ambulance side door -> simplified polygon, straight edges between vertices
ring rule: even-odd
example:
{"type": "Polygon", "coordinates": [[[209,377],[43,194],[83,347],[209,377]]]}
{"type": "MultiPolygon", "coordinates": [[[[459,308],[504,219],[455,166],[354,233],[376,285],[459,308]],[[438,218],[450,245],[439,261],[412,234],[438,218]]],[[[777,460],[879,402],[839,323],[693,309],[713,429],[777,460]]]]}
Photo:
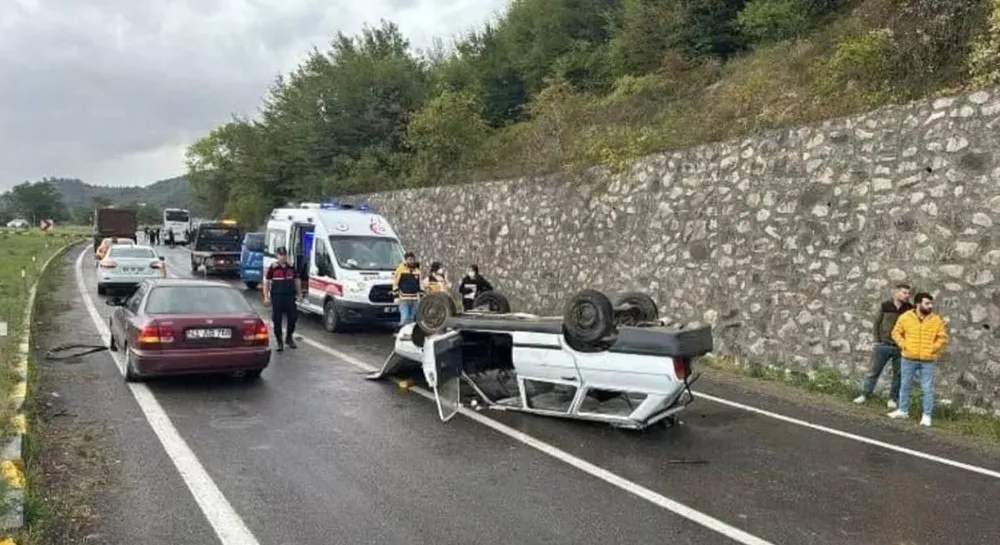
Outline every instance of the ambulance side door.
{"type": "Polygon", "coordinates": [[[327,295],[336,295],[340,293],[332,258],[327,239],[323,236],[315,236],[311,248],[312,254],[309,263],[308,301],[319,313],[323,310],[327,295]]]}

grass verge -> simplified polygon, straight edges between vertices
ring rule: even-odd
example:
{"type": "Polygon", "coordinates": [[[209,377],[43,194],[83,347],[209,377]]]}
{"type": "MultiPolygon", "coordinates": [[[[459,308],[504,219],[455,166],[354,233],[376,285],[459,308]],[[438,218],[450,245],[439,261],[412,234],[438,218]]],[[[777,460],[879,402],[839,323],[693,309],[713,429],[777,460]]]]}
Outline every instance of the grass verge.
{"type": "MultiPolygon", "coordinates": [[[[885,416],[889,411],[886,404],[889,399],[878,393],[865,403],[858,406],[851,401],[861,394],[859,381],[846,379],[834,369],[820,369],[810,374],[757,364],[742,366],[724,358],[703,358],[702,363],[709,369],[721,375],[768,383],[776,386],[780,389],[802,392],[819,397],[836,405],[861,411],[870,416],[885,416]]],[[[936,402],[933,415],[933,429],[948,434],[971,438],[994,445],[1000,445],[1000,419],[987,415],[974,413],[965,409],[936,402]]],[[[921,412],[922,392],[918,384],[914,384],[910,412],[911,424],[915,426],[921,412]]],[[[885,373],[891,374],[891,370],[887,368],[885,373]]]]}
{"type": "MultiPolygon", "coordinates": [[[[35,299],[37,315],[43,315],[52,290],[61,280],[61,268],[58,262],[51,264],[46,276],[40,277],[41,269],[45,262],[71,240],[66,237],[34,231],[0,232],[0,320],[6,323],[6,336],[0,338],[0,433],[6,441],[17,432],[11,422],[17,412],[10,402],[12,389],[20,380],[16,368],[20,355],[20,344],[25,334],[24,314],[27,308],[31,286],[39,282],[35,299]]],[[[25,403],[22,408],[26,420],[30,422],[30,402],[36,389],[32,357],[29,353],[28,382],[25,403]]],[[[24,504],[26,522],[38,517],[40,504],[31,497],[26,482],[24,504]]],[[[22,458],[27,460],[33,449],[30,435],[22,435],[22,458]]],[[[15,534],[24,533],[16,530],[15,534]]]]}
{"type": "MultiPolygon", "coordinates": [[[[39,545],[44,542],[46,515],[44,499],[32,485],[36,474],[37,438],[41,432],[36,403],[39,385],[38,368],[34,352],[29,356],[28,373],[28,389],[23,411],[28,424],[28,433],[22,437],[26,484],[24,498],[25,527],[14,533],[14,541],[19,545],[39,545]]],[[[55,260],[49,267],[46,275],[39,280],[35,304],[36,316],[43,317],[59,311],[59,304],[53,296],[65,278],[68,265],[60,260],[55,260]]],[[[44,333],[47,323],[36,319],[38,326],[36,334],[44,333]]]]}

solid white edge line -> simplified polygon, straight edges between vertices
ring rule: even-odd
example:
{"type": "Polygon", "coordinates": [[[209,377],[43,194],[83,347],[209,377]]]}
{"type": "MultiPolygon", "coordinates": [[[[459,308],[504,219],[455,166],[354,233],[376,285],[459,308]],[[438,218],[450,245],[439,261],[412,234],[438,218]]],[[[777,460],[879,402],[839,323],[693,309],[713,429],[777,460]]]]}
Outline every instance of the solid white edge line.
{"type": "Polygon", "coordinates": [[[953,460],[921,451],[911,449],[886,442],[820,425],[736,402],[731,401],[704,393],[698,393],[701,398],[723,405],[743,410],[792,424],[878,447],[930,461],[957,468],[994,478],[1000,479],[1000,472],[982,467],[953,460]]]}
{"type": "Polygon", "coordinates": [[[703,399],[723,405],[743,410],[784,422],[843,438],[886,449],[895,452],[994,478],[1000,479],[1000,471],[990,469],[954,460],[867,437],[824,426],[744,404],[731,401],[699,391],[698,396],[703,399]]]}
{"type": "MultiPolygon", "coordinates": [[[[145,384],[128,383],[129,388],[149,424],[209,523],[222,545],[260,545],[257,540],[211,478],[194,453],[172,423],[169,417],[145,384]]],[[[103,342],[107,345],[110,339],[110,330],[97,310],[84,282],[82,266],[84,258],[93,251],[89,246],[76,259],[75,270],[76,282],[80,297],[103,342]]],[[[124,364],[120,355],[113,352],[108,352],[120,372],[124,375],[124,364]]]]}
{"type": "MultiPolygon", "coordinates": [[[[534,437],[514,429],[462,406],[458,408],[459,414],[512,439],[610,484],[626,492],[744,545],[775,545],[772,543],[664,496],[596,465],[588,462],[534,437]]],[[[354,357],[297,333],[298,337],[307,344],[368,373],[378,369],[354,357]]],[[[410,387],[411,391],[432,402],[436,402],[434,395],[421,387],[410,387]]],[[[168,277],[179,279],[179,275],[168,272],[168,277]]]]}

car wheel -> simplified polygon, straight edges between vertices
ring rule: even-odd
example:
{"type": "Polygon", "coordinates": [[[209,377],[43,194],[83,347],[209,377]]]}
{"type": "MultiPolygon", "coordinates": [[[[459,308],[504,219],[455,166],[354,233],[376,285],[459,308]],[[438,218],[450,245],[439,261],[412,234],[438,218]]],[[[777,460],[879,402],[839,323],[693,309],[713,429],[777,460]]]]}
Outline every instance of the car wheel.
{"type": "Polygon", "coordinates": [[[417,307],[415,320],[418,328],[422,329],[426,335],[432,335],[440,332],[444,330],[447,320],[457,313],[456,305],[454,299],[447,293],[435,292],[427,295],[420,300],[417,307]]]}
{"type": "Polygon", "coordinates": [[[511,313],[511,307],[508,297],[497,291],[487,291],[477,295],[473,301],[473,309],[478,310],[483,310],[491,313],[506,314],[511,313]]]}
{"type": "Polygon", "coordinates": [[[245,282],[245,286],[250,290],[254,290],[257,288],[258,284],[257,282],[245,282]]]}
{"type": "Polygon", "coordinates": [[[115,339],[113,325],[112,321],[109,318],[109,335],[110,337],[108,350],[113,352],[117,352],[118,350],[117,344],[115,339]]]}
{"type": "Polygon", "coordinates": [[[649,295],[639,292],[628,292],[620,296],[616,299],[614,304],[616,315],[616,320],[619,325],[634,326],[644,323],[656,322],[659,318],[658,308],[655,302],[649,295]]]}
{"type": "Polygon", "coordinates": [[[99,284],[97,286],[97,291],[98,295],[105,295],[107,291],[106,286],[99,284]]]}
{"type": "Polygon", "coordinates": [[[326,331],[334,333],[342,330],[342,323],[339,318],[339,314],[334,299],[329,299],[324,303],[323,312],[323,324],[326,331]]]}
{"type": "Polygon", "coordinates": [[[424,345],[426,339],[426,335],[423,330],[419,327],[413,327],[411,335],[411,340],[415,346],[422,348],[424,345]]]}
{"type": "Polygon", "coordinates": [[[136,371],[134,367],[133,360],[134,359],[131,347],[126,344],[125,347],[125,380],[128,382],[141,382],[141,376],[136,371]]]}
{"type": "Polygon", "coordinates": [[[582,344],[593,344],[599,342],[613,333],[615,327],[614,314],[614,309],[610,300],[601,292],[594,290],[582,290],[571,297],[565,308],[563,316],[564,331],[571,341],[582,344]]]}

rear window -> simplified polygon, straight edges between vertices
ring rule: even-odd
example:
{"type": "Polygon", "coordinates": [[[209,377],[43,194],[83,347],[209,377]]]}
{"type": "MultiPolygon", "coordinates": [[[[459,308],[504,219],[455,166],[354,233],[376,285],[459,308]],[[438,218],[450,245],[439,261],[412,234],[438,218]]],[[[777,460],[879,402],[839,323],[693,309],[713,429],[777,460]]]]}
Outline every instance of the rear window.
{"type": "Polygon", "coordinates": [[[203,250],[228,251],[239,251],[242,240],[242,232],[237,228],[230,229],[224,228],[201,228],[197,234],[197,248],[203,250]]]}
{"type": "Polygon", "coordinates": [[[109,256],[120,258],[145,258],[156,259],[157,256],[151,248],[147,248],[132,246],[112,246],[109,252],[109,256]]]}
{"type": "Polygon", "coordinates": [[[265,237],[263,233],[253,233],[247,235],[245,239],[245,245],[249,251],[260,252],[264,251],[264,245],[265,237]]]}
{"type": "Polygon", "coordinates": [[[211,287],[205,286],[160,286],[153,289],[148,297],[145,309],[146,314],[191,314],[236,315],[254,313],[253,309],[240,292],[228,286],[211,287]]]}

